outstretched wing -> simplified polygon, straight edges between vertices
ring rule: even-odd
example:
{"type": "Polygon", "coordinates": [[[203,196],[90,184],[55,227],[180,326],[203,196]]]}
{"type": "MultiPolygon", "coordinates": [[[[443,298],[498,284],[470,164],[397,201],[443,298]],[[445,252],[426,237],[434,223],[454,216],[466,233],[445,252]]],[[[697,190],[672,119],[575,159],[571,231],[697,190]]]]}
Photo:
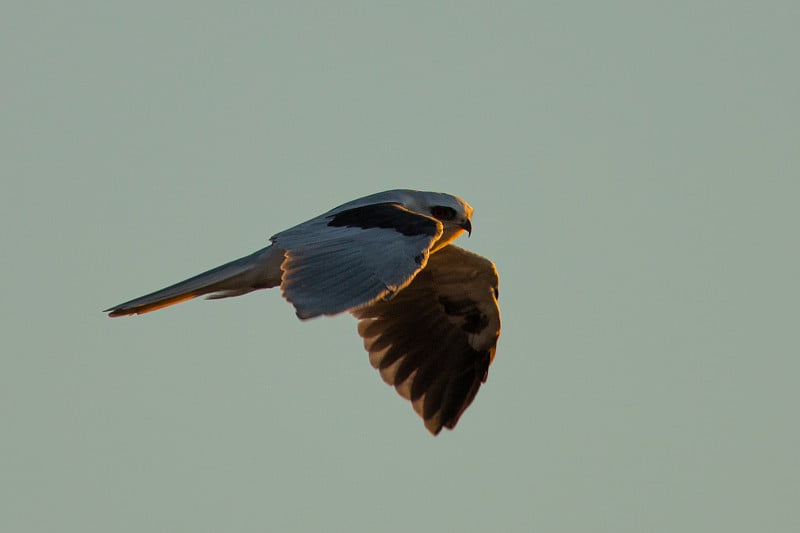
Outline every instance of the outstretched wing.
{"type": "Polygon", "coordinates": [[[453,245],[449,245],[431,255],[425,269],[418,273],[411,283],[390,300],[378,302],[350,311],[359,320],[358,329],[373,365],[380,373],[385,382],[395,387],[401,396],[411,401],[415,410],[424,420],[426,428],[435,435],[444,427],[452,429],[476,395],[481,384],[486,381],[500,331],[500,316],[498,304],[498,277],[493,263],[485,258],[453,245]]]}
{"type": "Polygon", "coordinates": [[[431,246],[442,235],[442,224],[436,220],[410,211],[396,203],[376,203],[331,212],[277,234],[271,239],[275,245],[285,250],[281,288],[285,298],[294,305],[298,317],[303,319],[340,313],[382,298],[388,298],[408,284],[419,271],[425,267],[431,246]]]}

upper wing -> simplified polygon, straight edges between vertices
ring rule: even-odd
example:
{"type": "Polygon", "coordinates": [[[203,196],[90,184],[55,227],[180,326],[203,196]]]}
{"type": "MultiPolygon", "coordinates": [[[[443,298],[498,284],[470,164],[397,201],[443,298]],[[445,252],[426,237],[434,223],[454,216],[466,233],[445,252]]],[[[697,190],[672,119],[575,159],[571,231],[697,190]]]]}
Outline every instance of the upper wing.
{"type": "Polygon", "coordinates": [[[500,316],[498,304],[498,277],[493,263],[486,258],[450,244],[430,256],[427,267],[418,274],[410,284],[389,301],[381,301],[353,310],[352,314],[359,319],[358,330],[364,341],[372,366],[379,370],[385,382],[394,386],[403,397],[411,401],[415,410],[424,420],[426,428],[435,435],[444,427],[452,429],[474,398],[482,382],[486,381],[500,331],[500,316]]]}
{"type": "Polygon", "coordinates": [[[430,247],[442,235],[442,224],[436,220],[410,211],[395,203],[377,203],[330,212],[275,235],[272,239],[275,245],[285,250],[281,288],[286,299],[293,304],[299,317],[304,319],[322,315],[336,314],[390,296],[404,287],[427,264],[430,247]]]}

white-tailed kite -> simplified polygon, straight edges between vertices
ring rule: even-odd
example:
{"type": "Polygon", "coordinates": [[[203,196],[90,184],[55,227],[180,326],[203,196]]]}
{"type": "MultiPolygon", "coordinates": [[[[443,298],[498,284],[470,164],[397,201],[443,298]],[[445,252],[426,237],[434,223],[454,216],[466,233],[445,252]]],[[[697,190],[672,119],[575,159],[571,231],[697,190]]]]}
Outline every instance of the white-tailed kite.
{"type": "Polygon", "coordinates": [[[430,432],[436,435],[445,427],[452,430],[486,378],[500,332],[497,273],[492,261],[449,243],[471,228],[472,207],[459,197],[441,193],[393,189],[354,200],[271,237],[271,246],[163,289],[104,310],[112,317],[145,313],[203,295],[211,299],[242,295],[255,290],[280,286],[283,296],[294,306],[299,319],[349,312],[359,320],[358,328],[371,362],[385,381],[410,401],[430,432]]]}

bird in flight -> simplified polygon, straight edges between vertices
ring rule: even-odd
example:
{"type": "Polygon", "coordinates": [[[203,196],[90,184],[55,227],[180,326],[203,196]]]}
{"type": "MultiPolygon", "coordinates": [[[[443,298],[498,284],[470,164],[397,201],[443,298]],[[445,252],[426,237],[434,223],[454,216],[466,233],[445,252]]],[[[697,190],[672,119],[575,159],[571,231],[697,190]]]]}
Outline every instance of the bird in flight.
{"type": "Polygon", "coordinates": [[[146,313],[203,295],[214,300],[279,286],[285,299],[292,303],[299,319],[350,312],[358,321],[358,330],[373,366],[385,381],[409,401],[434,436],[444,427],[452,430],[487,378],[500,332],[500,314],[498,304],[498,275],[492,261],[450,243],[464,232],[471,233],[472,207],[459,197],[443,193],[393,189],[354,200],[272,236],[270,246],[170,286],[104,310],[112,317],[146,313]]]}

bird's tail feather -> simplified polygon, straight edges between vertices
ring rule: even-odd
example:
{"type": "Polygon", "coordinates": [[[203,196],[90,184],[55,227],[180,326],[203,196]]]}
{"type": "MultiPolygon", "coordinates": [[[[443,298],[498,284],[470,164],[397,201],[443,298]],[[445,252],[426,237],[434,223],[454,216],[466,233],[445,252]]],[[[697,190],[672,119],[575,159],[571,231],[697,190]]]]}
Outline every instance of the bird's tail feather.
{"type": "Polygon", "coordinates": [[[268,288],[279,285],[281,281],[281,273],[280,266],[283,260],[283,250],[270,246],[247,256],[237,259],[165,288],[104,310],[112,317],[146,313],[204,295],[214,299],[242,295],[257,289],[268,288]]]}

